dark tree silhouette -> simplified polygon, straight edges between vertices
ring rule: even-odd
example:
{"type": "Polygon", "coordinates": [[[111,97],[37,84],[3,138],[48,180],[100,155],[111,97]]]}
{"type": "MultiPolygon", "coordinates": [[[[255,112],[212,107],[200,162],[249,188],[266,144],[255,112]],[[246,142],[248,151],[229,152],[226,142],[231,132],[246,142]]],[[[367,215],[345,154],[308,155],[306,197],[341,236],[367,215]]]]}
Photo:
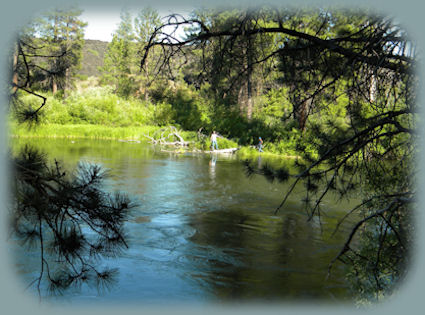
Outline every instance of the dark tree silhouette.
{"type": "Polygon", "coordinates": [[[32,148],[27,147],[13,160],[14,166],[13,204],[11,214],[13,233],[26,244],[36,245],[39,250],[40,268],[39,276],[31,283],[36,285],[41,296],[40,287],[42,279],[48,280],[49,288],[52,292],[61,291],[73,285],[89,284],[94,283],[101,288],[105,288],[113,282],[117,269],[100,268],[97,262],[100,257],[113,257],[120,253],[122,249],[128,247],[124,235],[123,225],[130,209],[137,205],[124,195],[119,193],[111,195],[103,189],[102,182],[108,174],[97,165],[79,164],[74,174],[68,174],[64,171],[59,162],[55,161],[54,165],[49,166],[44,155],[32,148]]]}
{"type": "MultiPolygon", "coordinates": [[[[47,281],[49,289],[53,292],[60,292],[71,286],[78,286],[84,283],[97,285],[99,289],[107,288],[113,283],[118,270],[105,268],[98,264],[101,258],[115,256],[128,247],[123,226],[129,211],[138,205],[122,193],[109,193],[103,186],[104,180],[109,174],[98,165],[80,164],[73,173],[64,169],[59,161],[49,162],[46,156],[31,147],[27,147],[15,157],[10,156],[13,173],[12,205],[10,213],[12,233],[22,241],[24,245],[36,245],[39,251],[40,267],[38,277],[28,286],[35,285],[41,298],[42,281],[47,281]]],[[[70,68],[77,59],[75,45],[59,45],[59,52],[49,53],[51,44],[35,37],[31,31],[22,31],[17,39],[13,56],[13,64],[10,97],[11,110],[15,110],[19,123],[29,123],[32,128],[39,120],[39,116],[48,99],[36,91],[40,84],[53,77],[56,85],[67,78],[70,68]],[[26,107],[21,103],[19,97],[23,92],[37,96],[41,102],[35,106],[26,107]]]]}
{"type": "MultiPolygon", "coordinates": [[[[240,77],[246,75],[248,70],[259,64],[275,60],[281,72],[281,83],[290,87],[293,116],[298,122],[300,130],[305,130],[307,125],[310,132],[304,135],[303,143],[309,143],[317,149],[318,157],[307,153],[303,144],[298,145],[301,158],[296,161],[300,171],[296,174],[290,174],[288,170],[274,170],[267,166],[259,170],[247,165],[248,174],[260,173],[271,180],[292,180],[290,188],[274,213],[284,210],[286,201],[296,185],[304,183],[306,190],[306,207],[309,218],[320,217],[324,213],[323,200],[330,191],[334,191],[345,197],[354,192],[361,194],[363,201],[353,209],[349,209],[341,221],[355,214],[360,217],[337,256],[330,264],[329,271],[337,260],[350,264],[362,288],[359,292],[379,294],[394,287],[394,282],[405,274],[414,230],[411,221],[415,190],[414,180],[416,172],[415,158],[416,93],[418,78],[414,71],[417,63],[415,45],[407,36],[406,32],[389,18],[361,11],[315,10],[291,10],[264,7],[235,14],[241,17],[250,16],[250,27],[243,27],[245,21],[221,23],[218,29],[214,20],[220,18],[220,11],[209,12],[209,20],[201,14],[188,18],[175,14],[166,18],[163,25],[157,28],[145,48],[145,54],[141,61],[142,68],[152,47],[162,46],[163,56],[161,67],[166,68],[174,56],[198,50],[204,76],[217,75],[208,71],[214,68],[207,64],[207,51],[217,40],[221,43],[219,51],[214,54],[224,60],[231,60],[238,51],[230,49],[242,38],[251,37],[251,41],[264,42],[261,38],[275,34],[279,37],[278,45],[269,47],[266,54],[252,54],[246,67],[237,69],[240,77]],[[308,114],[333,107],[340,95],[346,96],[345,110],[348,127],[341,127],[332,120],[318,125],[308,123],[308,114]],[[192,31],[182,40],[175,33],[167,34],[164,30],[184,26],[192,31]]],[[[237,84],[236,80],[228,83],[230,88],[237,84]]]]}

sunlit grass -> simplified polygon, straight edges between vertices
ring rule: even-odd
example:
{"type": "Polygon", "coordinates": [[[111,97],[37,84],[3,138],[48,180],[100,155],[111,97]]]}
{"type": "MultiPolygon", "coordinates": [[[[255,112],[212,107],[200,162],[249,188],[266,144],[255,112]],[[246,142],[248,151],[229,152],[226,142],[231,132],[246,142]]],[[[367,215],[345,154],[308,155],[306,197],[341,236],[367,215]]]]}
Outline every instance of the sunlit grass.
{"type": "Polygon", "coordinates": [[[96,139],[113,139],[134,140],[145,141],[148,139],[144,136],[152,133],[160,127],[154,126],[147,126],[115,127],[87,124],[64,125],[56,124],[43,124],[30,128],[24,124],[10,123],[9,126],[9,135],[16,137],[25,137],[48,138],[73,138],[96,139]]]}

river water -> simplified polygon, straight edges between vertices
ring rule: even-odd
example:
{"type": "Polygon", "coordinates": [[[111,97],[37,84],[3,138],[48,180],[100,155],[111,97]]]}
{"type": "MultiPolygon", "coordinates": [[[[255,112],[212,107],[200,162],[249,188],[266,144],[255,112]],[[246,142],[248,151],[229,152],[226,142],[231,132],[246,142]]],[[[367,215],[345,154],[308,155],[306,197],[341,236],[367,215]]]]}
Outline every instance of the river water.
{"type": "MultiPolygon", "coordinates": [[[[304,196],[302,187],[295,190],[286,204],[277,215],[272,214],[290,185],[276,182],[271,183],[258,174],[247,178],[243,163],[235,156],[203,154],[179,154],[165,153],[150,145],[130,142],[82,140],[13,139],[12,148],[15,152],[26,143],[30,143],[46,153],[50,160],[56,159],[63,162],[66,168],[72,169],[81,161],[99,164],[110,170],[111,178],[107,180],[105,189],[112,191],[119,190],[126,193],[140,204],[131,214],[125,226],[129,247],[119,257],[102,260],[100,264],[119,269],[116,283],[105,291],[99,291],[94,287],[85,286],[68,290],[61,296],[52,296],[42,287],[42,298],[59,302],[95,303],[116,302],[169,303],[174,302],[203,303],[227,301],[318,301],[351,300],[350,292],[343,264],[335,265],[330,278],[326,280],[328,264],[339,251],[349,232],[350,222],[346,221],[335,235],[331,236],[336,224],[350,206],[331,197],[324,201],[322,208],[325,213],[322,217],[321,223],[317,220],[308,221],[302,200],[304,196]]],[[[11,249],[15,262],[18,278],[26,285],[36,277],[39,268],[38,250],[20,247],[11,240],[11,249]]],[[[253,163],[278,163],[259,158],[253,163]]],[[[37,290],[28,289],[36,296],[37,290]]]]}

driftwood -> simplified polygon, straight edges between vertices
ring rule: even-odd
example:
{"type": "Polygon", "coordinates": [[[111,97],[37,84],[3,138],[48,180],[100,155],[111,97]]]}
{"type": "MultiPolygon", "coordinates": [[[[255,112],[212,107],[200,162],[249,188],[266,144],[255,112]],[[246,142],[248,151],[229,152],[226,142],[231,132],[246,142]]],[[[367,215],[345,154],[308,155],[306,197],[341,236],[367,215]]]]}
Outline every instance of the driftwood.
{"type": "Polygon", "coordinates": [[[209,151],[205,151],[197,149],[191,150],[178,150],[180,149],[174,150],[168,150],[162,149],[159,151],[166,153],[180,154],[189,153],[213,154],[234,154],[237,150],[238,152],[239,148],[226,148],[228,149],[224,149],[209,151]]]}
{"type": "Polygon", "coordinates": [[[138,140],[128,139],[118,139],[119,142],[129,142],[140,143],[142,142],[138,140]]]}
{"type": "Polygon", "coordinates": [[[208,151],[203,151],[203,153],[219,153],[232,154],[239,150],[239,148],[226,148],[228,149],[223,149],[208,151]]]}
{"type": "Polygon", "coordinates": [[[174,126],[169,126],[171,127],[163,128],[155,132],[152,137],[144,134],[144,136],[150,140],[150,143],[162,145],[173,146],[187,146],[191,143],[189,141],[185,141],[180,135],[178,131],[174,126]],[[170,141],[169,142],[170,138],[176,138],[179,140],[177,141],[170,141]],[[160,131],[161,133],[158,139],[155,139],[155,137],[160,131]]]}
{"type": "MultiPolygon", "coordinates": [[[[153,134],[152,136],[144,134],[144,136],[150,140],[149,142],[156,145],[170,146],[181,147],[187,147],[191,142],[184,140],[179,133],[176,127],[172,126],[160,129],[153,134]],[[170,141],[170,139],[177,139],[177,141],[170,141]]],[[[211,150],[207,150],[203,151],[198,149],[181,151],[161,149],[161,152],[174,153],[178,154],[185,153],[204,153],[227,154],[232,154],[236,152],[240,148],[225,148],[227,149],[211,150]]],[[[199,141],[205,140],[207,136],[202,133],[202,128],[200,128],[197,133],[199,141]]],[[[218,137],[225,138],[223,137],[218,135],[218,137]]]]}

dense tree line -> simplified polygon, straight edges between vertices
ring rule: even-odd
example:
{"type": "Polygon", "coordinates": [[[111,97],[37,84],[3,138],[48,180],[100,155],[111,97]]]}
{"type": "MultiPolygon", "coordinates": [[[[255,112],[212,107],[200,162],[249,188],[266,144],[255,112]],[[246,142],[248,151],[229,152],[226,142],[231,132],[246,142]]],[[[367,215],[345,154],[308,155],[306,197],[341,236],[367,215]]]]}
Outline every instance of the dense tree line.
{"type": "Polygon", "coordinates": [[[102,79],[103,83],[112,84],[115,88],[116,93],[127,98],[131,95],[140,95],[149,101],[149,90],[156,78],[152,74],[156,57],[153,55],[146,62],[143,75],[139,70],[137,59],[139,58],[140,52],[148,40],[150,35],[160,23],[159,15],[154,9],[147,8],[138,12],[134,19],[129,11],[121,11],[121,21],[116,31],[113,35],[112,41],[109,45],[104,60],[104,65],[101,70],[103,74],[102,79]]]}

